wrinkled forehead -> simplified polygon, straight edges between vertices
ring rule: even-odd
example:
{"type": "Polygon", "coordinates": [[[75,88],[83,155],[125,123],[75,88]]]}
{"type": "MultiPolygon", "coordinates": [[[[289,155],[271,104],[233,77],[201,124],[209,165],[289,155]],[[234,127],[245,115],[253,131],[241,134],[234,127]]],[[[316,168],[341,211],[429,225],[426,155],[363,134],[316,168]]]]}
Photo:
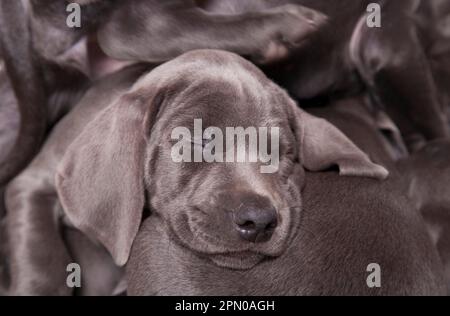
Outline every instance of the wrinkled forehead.
{"type": "Polygon", "coordinates": [[[172,104],[171,119],[170,121],[176,125],[191,126],[193,119],[202,119],[204,125],[221,127],[236,126],[248,127],[251,126],[277,126],[281,124],[284,118],[283,111],[283,105],[272,96],[263,85],[254,78],[241,76],[234,74],[228,78],[222,75],[217,77],[210,74],[192,84],[183,91],[172,104]]]}
{"type": "Polygon", "coordinates": [[[195,119],[202,119],[205,125],[221,127],[228,126],[271,126],[286,123],[286,99],[279,88],[270,81],[256,66],[236,55],[224,52],[212,51],[194,51],[169,62],[153,71],[136,85],[135,89],[143,88],[156,84],[165,91],[165,102],[160,112],[160,116],[168,125],[181,126],[188,126],[195,119]]]}

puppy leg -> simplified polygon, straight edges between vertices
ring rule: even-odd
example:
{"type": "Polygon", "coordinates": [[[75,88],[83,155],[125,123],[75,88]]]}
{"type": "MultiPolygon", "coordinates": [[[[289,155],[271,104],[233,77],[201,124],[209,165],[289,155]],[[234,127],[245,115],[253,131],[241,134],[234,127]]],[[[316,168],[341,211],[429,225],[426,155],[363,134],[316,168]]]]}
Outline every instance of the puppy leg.
{"type": "Polygon", "coordinates": [[[11,283],[9,292],[13,295],[68,295],[72,292],[66,285],[66,267],[71,261],[61,237],[58,212],[59,208],[57,194],[38,173],[26,171],[8,186],[6,200],[8,212],[6,220],[10,254],[10,271],[11,283]]]}
{"type": "Polygon", "coordinates": [[[109,22],[99,32],[99,41],[101,46],[109,56],[119,59],[155,62],[162,62],[173,58],[185,52],[196,49],[221,49],[231,51],[249,57],[254,61],[260,63],[266,63],[286,57],[292,49],[317,30],[326,20],[324,15],[311,9],[295,5],[286,5],[262,11],[232,15],[218,14],[209,13],[197,7],[193,1],[181,1],[137,0],[131,5],[125,4],[114,12],[109,22]]]}
{"type": "Polygon", "coordinates": [[[419,133],[427,140],[446,137],[449,135],[449,129],[446,123],[444,113],[439,101],[439,96],[430,67],[417,34],[415,25],[411,18],[417,1],[403,1],[397,3],[394,1],[383,8],[383,19],[384,23],[381,28],[368,28],[363,17],[354,34],[351,46],[351,55],[362,77],[379,98],[379,103],[385,107],[387,111],[398,125],[410,148],[413,147],[412,140],[414,134],[419,133]]]}

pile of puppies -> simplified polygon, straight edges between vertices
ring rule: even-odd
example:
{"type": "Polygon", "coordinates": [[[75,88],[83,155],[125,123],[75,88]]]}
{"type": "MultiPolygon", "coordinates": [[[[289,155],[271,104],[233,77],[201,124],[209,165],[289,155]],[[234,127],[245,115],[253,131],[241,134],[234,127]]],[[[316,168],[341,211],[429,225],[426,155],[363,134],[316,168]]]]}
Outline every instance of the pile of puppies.
{"type": "Polygon", "coordinates": [[[445,0],[364,1],[358,0],[247,0],[157,1],[78,0],[82,15],[81,28],[69,28],[66,23],[68,1],[58,0],[0,1],[0,194],[0,294],[9,295],[295,295],[446,295],[450,287],[450,78],[450,3],[445,0]],[[190,126],[199,117],[210,126],[280,127],[280,165],[277,173],[261,174],[260,163],[175,163],[171,157],[171,131],[177,126],[190,126]],[[82,288],[67,286],[67,266],[73,262],[82,266],[82,288]],[[381,6],[382,27],[367,27],[367,7],[374,2],[381,6]],[[382,287],[369,287],[367,267],[375,263],[381,268],[382,287]]]}

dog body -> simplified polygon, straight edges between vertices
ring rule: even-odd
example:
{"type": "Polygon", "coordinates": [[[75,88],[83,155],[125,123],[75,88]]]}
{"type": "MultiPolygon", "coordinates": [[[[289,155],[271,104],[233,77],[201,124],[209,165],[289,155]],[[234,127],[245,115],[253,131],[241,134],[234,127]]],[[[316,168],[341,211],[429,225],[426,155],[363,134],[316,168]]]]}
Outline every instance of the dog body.
{"type": "Polygon", "coordinates": [[[302,221],[298,228],[298,233],[281,257],[261,262],[250,270],[240,271],[222,268],[214,264],[208,256],[203,256],[181,245],[161,219],[153,216],[146,220],[137,236],[127,268],[128,295],[253,295],[258,296],[277,295],[445,295],[442,267],[438,255],[429,238],[421,217],[412,206],[396,184],[380,183],[362,179],[342,178],[333,173],[306,174],[305,186],[302,194],[304,201],[302,221]],[[374,263],[379,264],[381,271],[381,288],[370,288],[367,282],[372,271],[367,267],[374,263]]]}
{"type": "Polygon", "coordinates": [[[450,154],[450,143],[445,139],[432,142],[411,156],[403,155],[405,146],[402,142],[398,130],[393,123],[380,113],[374,115],[369,111],[368,104],[364,99],[348,99],[336,102],[331,106],[310,110],[315,115],[327,119],[336,126],[357,145],[367,153],[373,161],[386,167],[390,172],[392,177],[401,179],[399,186],[403,189],[402,195],[407,197],[411,206],[416,210],[420,211],[425,221],[431,239],[439,253],[441,260],[445,267],[446,285],[450,284],[449,277],[449,257],[450,247],[448,243],[448,233],[450,229],[448,192],[450,177],[448,158],[450,154]]]}

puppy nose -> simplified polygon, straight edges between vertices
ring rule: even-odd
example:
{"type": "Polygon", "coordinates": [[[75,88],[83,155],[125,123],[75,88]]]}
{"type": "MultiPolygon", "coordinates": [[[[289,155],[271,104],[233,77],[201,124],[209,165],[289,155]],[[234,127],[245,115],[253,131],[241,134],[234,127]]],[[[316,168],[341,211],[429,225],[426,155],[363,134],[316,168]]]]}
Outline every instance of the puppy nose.
{"type": "Polygon", "coordinates": [[[276,210],[273,208],[262,209],[254,208],[242,208],[234,213],[234,218],[235,226],[241,238],[248,241],[253,242],[263,242],[268,241],[271,237],[278,223],[276,210]]]}

